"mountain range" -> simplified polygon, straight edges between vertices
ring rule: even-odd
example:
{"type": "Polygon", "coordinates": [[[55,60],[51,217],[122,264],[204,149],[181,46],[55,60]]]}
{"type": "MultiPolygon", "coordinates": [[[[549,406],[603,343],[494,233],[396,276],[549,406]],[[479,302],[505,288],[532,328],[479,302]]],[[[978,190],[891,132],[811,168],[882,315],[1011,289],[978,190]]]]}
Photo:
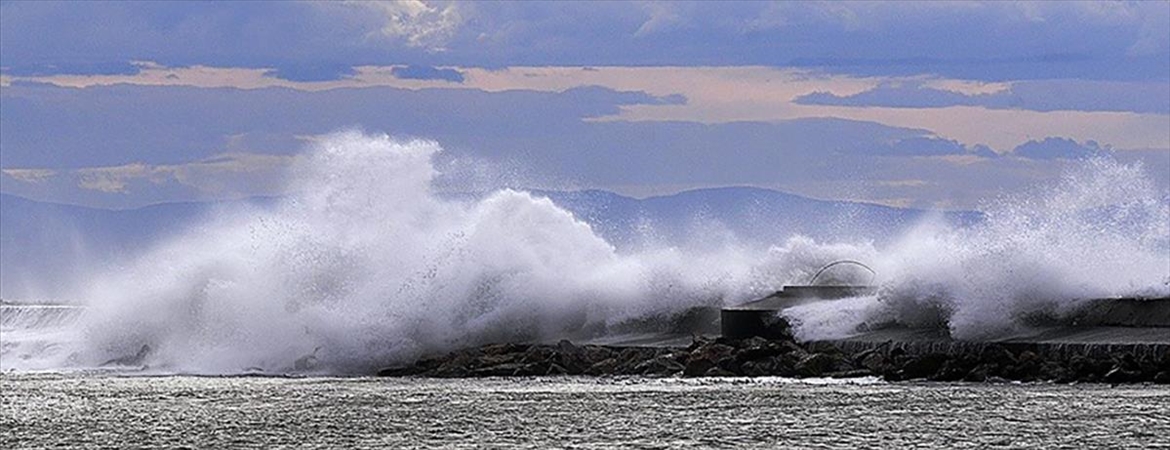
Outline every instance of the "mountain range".
{"type": "MultiPolygon", "coordinates": [[[[729,187],[691,190],[674,194],[637,199],[601,190],[567,191],[531,191],[533,195],[546,197],[592,226],[594,231],[621,250],[660,245],[720,245],[731,240],[744,245],[766,245],[780,242],[797,233],[823,241],[868,239],[881,243],[933,212],[856,202],[818,200],[768,189],[748,187],[729,187]]],[[[110,210],[35,201],[7,194],[0,194],[0,297],[15,299],[35,297],[52,297],[91,268],[113,264],[148,248],[160,238],[201,220],[224,203],[212,202],[167,203],[126,210],[110,210]]],[[[946,219],[960,225],[981,221],[982,214],[970,211],[941,212],[946,219]]],[[[241,202],[271,204],[279,199],[257,198],[241,202]]]]}

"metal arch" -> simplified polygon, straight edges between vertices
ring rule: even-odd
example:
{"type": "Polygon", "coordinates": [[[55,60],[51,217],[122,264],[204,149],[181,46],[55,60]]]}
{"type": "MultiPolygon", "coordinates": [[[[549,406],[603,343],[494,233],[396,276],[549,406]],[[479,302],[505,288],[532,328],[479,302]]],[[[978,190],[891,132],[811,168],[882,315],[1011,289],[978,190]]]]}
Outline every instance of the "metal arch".
{"type": "Polygon", "coordinates": [[[808,284],[810,285],[815,285],[816,280],[828,269],[837,265],[844,264],[850,264],[862,267],[872,274],[868,284],[872,284],[872,283],[876,277],[876,272],[871,268],[865,264],[855,260],[837,260],[825,265],[816,272],[808,284]]]}

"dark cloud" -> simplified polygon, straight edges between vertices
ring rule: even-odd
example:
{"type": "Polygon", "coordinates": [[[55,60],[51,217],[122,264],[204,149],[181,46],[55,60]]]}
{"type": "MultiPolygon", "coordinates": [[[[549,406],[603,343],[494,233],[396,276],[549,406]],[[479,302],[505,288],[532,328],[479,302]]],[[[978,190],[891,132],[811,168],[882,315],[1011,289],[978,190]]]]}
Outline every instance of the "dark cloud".
{"type": "MultiPolygon", "coordinates": [[[[589,86],[558,92],[513,91],[491,92],[467,89],[340,88],[314,92],[280,88],[248,89],[115,85],[77,89],[22,82],[0,90],[0,117],[4,117],[4,131],[0,136],[0,168],[72,169],[133,164],[174,165],[214,161],[225,153],[287,155],[298,153],[306,143],[297,136],[321,134],[354,127],[404,137],[422,137],[436,140],[447,150],[444,157],[504,168],[500,179],[513,186],[567,189],[590,187],[624,190],[739,185],[773,186],[824,198],[856,198],[872,181],[924,179],[935,200],[952,197],[966,203],[989,189],[1039,173],[1055,160],[1058,164],[1091,152],[1097,144],[1051,138],[1019,146],[1013,158],[998,158],[984,146],[969,146],[919,130],[842,119],[814,118],[777,122],[738,122],[728,123],[592,121],[587,118],[615,114],[623,105],[658,104],[686,100],[589,86]],[[935,156],[977,155],[963,166],[935,156]]],[[[139,179],[122,194],[79,189],[76,183],[66,186],[28,183],[2,176],[3,191],[109,206],[123,206],[206,197],[185,184],[139,179]]],[[[252,174],[240,174],[241,179],[217,181],[235,193],[270,193],[271,185],[249,187],[248,183],[271,183],[252,174]]],[[[912,196],[917,183],[883,188],[891,194],[912,196]]]]}
{"type": "Polygon", "coordinates": [[[1017,157],[1040,160],[1065,159],[1071,160],[1084,159],[1105,155],[1111,153],[1112,149],[1100,146],[1097,142],[1091,140],[1080,144],[1075,140],[1059,137],[1048,137],[1042,140],[1031,140],[1016,147],[1011,154],[1017,157]]]}
{"type": "MultiPolygon", "coordinates": [[[[452,156],[519,166],[555,187],[600,186],[771,184],[804,180],[831,180],[862,176],[870,171],[864,161],[888,143],[924,135],[922,131],[837,119],[806,119],[775,123],[611,122],[586,119],[617,113],[622,105],[667,103],[685,100],[677,97],[660,98],[640,92],[622,92],[594,86],[558,92],[511,91],[497,92],[457,89],[350,88],[311,92],[277,88],[248,90],[120,85],[75,89],[22,83],[1,90],[0,115],[6,119],[0,141],[0,167],[63,169],[133,164],[172,165],[204,160],[226,152],[294,154],[304,145],[294,138],[354,127],[406,137],[424,137],[438,140],[452,156]]],[[[135,189],[131,196],[174,194],[135,189]]]]}
{"type": "Polygon", "coordinates": [[[877,154],[893,156],[936,156],[959,155],[970,155],[988,158],[999,156],[985,145],[965,146],[957,141],[931,136],[915,136],[899,140],[881,149],[877,154]]]}
{"type": "Polygon", "coordinates": [[[457,70],[449,68],[438,68],[427,66],[410,65],[406,66],[395,67],[390,71],[396,78],[403,79],[430,80],[439,80],[457,83],[461,83],[465,80],[463,73],[457,70]]]}
{"type": "MultiPolygon", "coordinates": [[[[438,3],[435,8],[452,7],[459,19],[397,31],[425,35],[387,36],[391,21],[385,6],[371,3],[251,2],[4,2],[0,26],[0,48],[4,66],[11,72],[66,70],[150,59],[168,66],[206,65],[277,68],[295,78],[294,65],[390,65],[499,67],[513,65],[744,65],[803,66],[861,75],[907,75],[929,73],[943,76],[987,80],[1056,79],[1170,80],[1170,6],[1163,2],[1093,4],[1053,2],[1024,5],[1012,3],[742,2],[635,4],[620,2],[544,2],[438,3]]],[[[449,19],[441,14],[425,17],[449,19]]]]}
{"type": "Polygon", "coordinates": [[[142,70],[139,66],[129,61],[116,61],[88,62],[82,61],[61,61],[54,63],[25,63],[17,62],[13,65],[8,65],[9,61],[4,61],[4,73],[16,76],[36,76],[60,74],[77,75],[136,75],[142,70]]]}
{"type": "Polygon", "coordinates": [[[928,87],[919,82],[892,82],[884,83],[872,89],[848,96],[839,96],[826,92],[815,92],[796,98],[795,103],[805,104],[847,106],[866,106],[904,108],[934,108],[954,106],[977,106],[995,109],[1017,109],[1039,111],[1073,110],[1078,111],[1114,111],[1143,113],[1170,114],[1170,84],[1159,82],[1132,83],[1071,80],[1047,80],[1043,81],[1025,81],[1013,83],[1009,89],[993,93],[971,95],[928,87]]]}
{"type": "Polygon", "coordinates": [[[304,82],[327,81],[337,80],[353,76],[357,73],[351,66],[338,64],[289,64],[265,72],[265,76],[291,81],[304,82]]]}
{"type": "Polygon", "coordinates": [[[846,96],[839,96],[828,92],[818,91],[798,97],[793,101],[799,104],[845,106],[873,106],[903,108],[928,108],[964,105],[968,106],[977,104],[980,96],[971,96],[960,93],[926,87],[918,83],[890,82],[879,85],[872,89],[846,96]]]}
{"type": "MultiPolygon", "coordinates": [[[[231,150],[291,153],[300,149],[286,137],[329,132],[356,125],[374,131],[436,138],[447,145],[491,154],[521,157],[515,152],[531,147],[518,142],[598,139],[591,134],[602,125],[589,125],[583,119],[617,114],[623,105],[676,103],[686,101],[680,96],[658,97],[641,92],[617,91],[594,85],[559,92],[511,91],[493,93],[458,89],[427,89],[416,91],[383,87],[336,89],[314,93],[277,88],[249,90],[120,85],[74,89],[36,83],[15,83],[0,92],[0,117],[4,117],[4,132],[0,139],[0,167],[84,167],[135,163],[176,164],[211,156],[230,144],[238,147],[231,150]]],[[[551,147],[563,147],[559,141],[551,147]]]]}

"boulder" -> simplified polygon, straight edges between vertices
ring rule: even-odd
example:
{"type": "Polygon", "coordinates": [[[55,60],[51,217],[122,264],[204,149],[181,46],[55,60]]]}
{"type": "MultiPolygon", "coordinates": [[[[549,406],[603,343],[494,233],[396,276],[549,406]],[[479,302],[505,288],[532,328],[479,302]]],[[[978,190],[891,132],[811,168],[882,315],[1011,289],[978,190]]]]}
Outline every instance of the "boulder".
{"type": "Polygon", "coordinates": [[[1083,355],[1076,355],[1069,360],[1068,367],[1071,373],[1071,377],[1077,381],[1086,382],[1094,382],[1099,381],[1104,374],[1110,370],[1109,362],[1096,360],[1083,355]]]}
{"type": "Polygon", "coordinates": [[[568,373],[564,368],[554,363],[550,365],[544,375],[548,376],[552,376],[567,375],[568,373]]]}
{"type": "Polygon", "coordinates": [[[729,377],[736,376],[736,374],[720,367],[713,367],[704,372],[703,376],[708,377],[729,377]]]}
{"type": "Polygon", "coordinates": [[[752,377],[772,375],[767,359],[761,361],[749,361],[742,364],[742,371],[743,375],[752,377]]]}
{"type": "Polygon", "coordinates": [[[525,351],[521,359],[521,362],[528,363],[547,362],[554,358],[557,354],[557,352],[551,348],[546,346],[532,346],[525,351]]]}
{"type": "Polygon", "coordinates": [[[880,352],[874,351],[875,352],[870,352],[858,361],[858,365],[874,373],[883,373],[888,370],[889,362],[887,357],[880,352]]]}
{"type": "Polygon", "coordinates": [[[1108,383],[1115,384],[1140,381],[1140,373],[1132,370],[1128,370],[1119,366],[1120,367],[1115,367],[1109,371],[1104,375],[1103,380],[1108,383]]]}
{"type": "Polygon", "coordinates": [[[508,363],[504,364],[476,368],[470,371],[470,375],[476,377],[494,377],[517,376],[523,376],[530,375],[530,373],[518,373],[527,366],[522,363],[508,363]]]}
{"type": "Polygon", "coordinates": [[[952,358],[945,361],[937,371],[928,378],[933,381],[959,381],[964,379],[974,366],[973,362],[969,360],[960,358],[952,358]]]}
{"type": "Polygon", "coordinates": [[[939,353],[931,353],[923,355],[911,357],[901,366],[896,375],[897,379],[902,380],[929,378],[938,372],[949,359],[947,355],[939,353]]]}
{"type": "Polygon", "coordinates": [[[816,377],[823,376],[829,373],[843,371],[852,369],[845,359],[839,355],[835,355],[827,353],[814,353],[806,356],[797,362],[794,368],[796,373],[801,376],[812,377],[816,377]]]}
{"type": "Polygon", "coordinates": [[[612,349],[606,347],[593,345],[588,345],[583,347],[583,351],[582,356],[587,363],[592,366],[597,363],[613,357],[615,353],[612,349]]]}
{"type": "Polygon", "coordinates": [[[963,381],[976,382],[984,382],[991,378],[995,372],[995,364],[984,363],[978,365],[972,369],[963,377],[963,381]]]}
{"type": "Polygon", "coordinates": [[[685,367],[676,361],[673,356],[668,354],[644,361],[634,367],[634,372],[639,375],[652,376],[664,376],[673,375],[683,371],[685,367]]]}
{"type": "Polygon", "coordinates": [[[1001,366],[1001,372],[1006,378],[1014,380],[1033,381],[1040,376],[1042,359],[1035,353],[1031,351],[1023,351],[1018,356],[1013,364],[1009,364],[1005,366],[1001,366]]]}
{"type": "Polygon", "coordinates": [[[497,344],[490,344],[482,347],[481,352],[485,355],[495,356],[502,355],[522,354],[531,346],[526,344],[506,343],[499,343],[497,344]]]}
{"type": "Polygon", "coordinates": [[[388,377],[401,377],[415,375],[420,373],[418,365],[411,364],[409,365],[405,365],[388,367],[378,370],[377,376],[388,377]]]}
{"type": "Polygon", "coordinates": [[[618,354],[616,358],[617,365],[614,369],[615,374],[631,375],[636,374],[635,366],[646,360],[654,357],[656,353],[653,349],[643,348],[636,348],[632,347],[625,349],[618,354]]]}
{"type": "Polygon", "coordinates": [[[1062,383],[1067,383],[1075,380],[1075,379],[1065,365],[1053,360],[1045,360],[1040,366],[1038,379],[1047,380],[1062,383]]]}
{"type": "Polygon", "coordinates": [[[772,341],[759,337],[752,337],[741,342],[735,353],[734,357],[737,362],[742,363],[768,358],[791,350],[780,344],[780,342],[772,341]]]}
{"type": "Polygon", "coordinates": [[[684,375],[689,376],[698,376],[703,375],[712,368],[720,365],[720,363],[731,356],[735,350],[734,348],[725,344],[717,343],[711,343],[711,344],[700,347],[691,352],[687,358],[684,370],[684,375]]]}
{"type": "Polygon", "coordinates": [[[609,358],[595,363],[586,369],[585,373],[589,375],[595,376],[614,375],[618,374],[617,367],[618,369],[618,361],[614,358],[609,358]]]}

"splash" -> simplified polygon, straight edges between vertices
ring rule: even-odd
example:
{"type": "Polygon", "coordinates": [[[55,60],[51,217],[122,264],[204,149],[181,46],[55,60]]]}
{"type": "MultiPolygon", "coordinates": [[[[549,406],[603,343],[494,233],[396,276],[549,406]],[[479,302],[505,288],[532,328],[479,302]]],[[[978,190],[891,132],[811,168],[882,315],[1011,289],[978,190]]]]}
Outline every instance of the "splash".
{"type": "Polygon", "coordinates": [[[290,195],[273,206],[226,208],[161,243],[134,261],[90,280],[77,296],[87,301],[83,314],[67,323],[56,350],[27,359],[5,351],[4,370],[53,369],[115,365],[148,366],[158,371],[197,373],[286,372],[361,373],[426,353],[488,342],[604,336],[629,324],[679,313],[691,306],[734,304],[767,294],[785,284],[802,284],[823,265],[838,259],[864,260],[878,271],[879,295],[788,311],[803,338],[844,335],[864,324],[883,322],[948,326],[956,336],[974,338],[1009,332],[1028,314],[1040,311],[1060,313],[1082,299],[1170,292],[1170,215],[1167,204],[1138,167],[1096,160],[1042,194],[1003,198],[987,205],[988,220],[966,229],[928,220],[880,251],[869,241],[825,244],[797,235],[773,247],[745,246],[719,235],[717,245],[653,246],[621,251],[598,236],[590,226],[546,199],[506,188],[475,199],[454,199],[434,193],[436,156],[443,150],[435,143],[348,132],[327,136],[308,149],[288,177],[290,195]]]}
{"type": "Polygon", "coordinates": [[[1130,297],[1145,298],[1170,298],[1170,196],[1158,190],[1140,165],[1126,165],[1101,157],[1071,168],[1061,179],[1027,192],[998,198],[982,205],[987,219],[971,227],[955,228],[929,220],[911,229],[872,262],[880,275],[878,295],[820,304],[808,304],[785,312],[796,325],[798,336],[805,339],[834,339],[856,333],[859,328],[894,324],[912,327],[947,327],[953,337],[970,340],[1004,337],[1026,330],[1037,317],[1061,320],[1089,300],[1130,297]]]}
{"type": "Polygon", "coordinates": [[[685,307],[743,301],[807,273],[808,269],[856,250],[853,246],[821,246],[801,237],[769,250],[727,245],[695,253],[665,246],[625,255],[594,233],[590,226],[543,198],[507,188],[474,200],[450,200],[431,191],[437,173],[431,161],[442,149],[433,141],[404,141],[349,132],[326,137],[310,149],[289,177],[291,196],[273,207],[225,210],[156,247],[132,263],[93,279],[78,297],[88,300],[86,313],[75,326],[78,346],[67,359],[38,359],[40,366],[98,366],[110,363],[151,366],[163,371],[209,373],[308,371],[358,373],[419,354],[489,341],[598,336],[625,322],[677,313],[685,307]]]}

